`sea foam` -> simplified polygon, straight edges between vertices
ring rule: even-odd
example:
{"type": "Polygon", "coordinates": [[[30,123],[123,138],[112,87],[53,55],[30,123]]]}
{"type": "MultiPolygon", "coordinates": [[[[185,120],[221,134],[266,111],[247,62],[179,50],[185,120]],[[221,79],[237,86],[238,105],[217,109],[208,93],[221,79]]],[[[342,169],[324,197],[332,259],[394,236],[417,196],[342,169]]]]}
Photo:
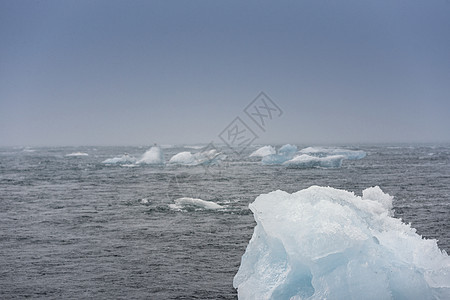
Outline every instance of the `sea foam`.
{"type": "Polygon", "coordinates": [[[157,146],[153,146],[143,154],[142,158],[135,163],[140,164],[160,165],[164,165],[165,163],[164,155],[162,150],[161,147],[157,146]]]}
{"type": "Polygon", "coordinates": [[[349,192],[328,187],[313,187],[291,194],[279,190],[258,196],[255,201],[249,205],[257,224],[233,282],[240,299],[450,299],[450,257],[439,249],[435,240],[423,239],[412,227],[393,217],[392,204],[393,197],[385,193],[378,187],[366,189],[361,197],[349,192]]]}

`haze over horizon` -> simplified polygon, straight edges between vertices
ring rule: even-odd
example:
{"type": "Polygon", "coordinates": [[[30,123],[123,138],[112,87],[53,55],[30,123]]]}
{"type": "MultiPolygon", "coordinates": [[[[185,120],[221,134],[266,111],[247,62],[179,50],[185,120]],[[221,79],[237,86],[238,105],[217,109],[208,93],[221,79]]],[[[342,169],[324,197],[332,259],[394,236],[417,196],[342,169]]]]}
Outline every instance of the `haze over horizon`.
{"type": "Polygon", "coordinates": [[[365,1],[347,0],[338,2],[322,1],[193,1],[17,1],[5,0],[0,3],[0,146],[113,145],[186,144],[221,142],[219,135],[237,116],[259,136],[253,143],[296,143],[309,144],[450,142],[450,3],[446,1],[365,1]],[[272,119],[262,131],[243,111],[262,90],[283,110],[281,115],[272,119]]]}

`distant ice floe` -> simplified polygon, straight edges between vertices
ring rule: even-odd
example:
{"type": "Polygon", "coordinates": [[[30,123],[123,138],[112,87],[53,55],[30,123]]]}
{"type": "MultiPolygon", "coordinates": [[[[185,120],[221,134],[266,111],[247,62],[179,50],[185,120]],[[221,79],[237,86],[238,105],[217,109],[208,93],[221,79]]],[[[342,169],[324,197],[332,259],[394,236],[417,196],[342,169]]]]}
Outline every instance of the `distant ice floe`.
{"type": "Polygon", "coordinates": [[[143,154],[142,158],[135,163],[139,164],[158,165],[164,165],[165,163],[164,155],[162,150],[161,147],[157,146],[153,146],[143,154]]]}
{"type": "Polygon", "coordinates": [[[27,147],[25,147],[22,151],[22,152],[31,153],[35,152],[37,150],[27,147]]]}
{"type": "MultiPolygon", "coordinates": [[[[276,153],[273,153],[265,155],[261,155],[262,159],[261,160],[262,165],[282,165],[288,168],[313,168],[317,167],[324,168],[340,168],[344,159],[352,160],[361,159],[366,156],[366,152],[359,150],[351,150],[336,148],[310,147],[298,151],[297,145],[286,144],[279,149],[276,153]]],[[[270,149],[264,147],[269,147],[274,148],[271,146],[264,146],[253,153],[261,150],[262,153],[264,149],[270,149]]]]}
{"type": "Polygon", "coordinates": [[[313,168],[317,167],[326,168],[341,168],[342,162],[346,157],[342,155],[334,155],[323,157],[319,157],[311,156],[306,154],[302,154],[294,157],[294,158],[283,163],[287,168],[313,168]]]}
{"type": "Polygon", "coordinates": [[[67,154],[64,156],[69,157],[77,157],[86,156],[90,155],[88,153],[80,152],[75,152],[73,153],[67,154]]]}
{"type": "Polygon", "coordinates": [[[174,200],[175,204],[169,204],[169,207],[174,210],[179,210],[184,209],[188,207],[193,207],[197,209],[202,209],[213,210],[220,209],[224,208],[220,205],[216,203],[210,201],[206,201],[201,199],[187,197],[183,197],[174,200]]]}
{"type": "Polygon", "coordinates": [[[105,164],[132,164],[136,163],[137,159],[134,157],[127,154],[124,154],[124,155],[117,157],[112,158],[104,160],[102,163],[105,164]]]}
{"type": "Polygon", "coordinates": [[[393,197],[384,193],[378,186],[364,190],[361,197],[347,191],[326,187],[313,186],[307,189],[291,194],[280,190],[258,196],[249,206],[254,215],[256,226],[252,237],[242,258],[240,267],[233,281],[233,286],[237,289],[239,299],[446,299],[450,299],[450,257],[438,248],[436,239],[423,239],[411,226],[393,217],[392,204],[393,197]]]}
{"type": "Polygon", "coordinates": [[[176,154],[169,160],[169,164],[180,165],[192,166],[199,165],[211,165],[217,163],[226,158],[223,154],[215,149],[211,149],[193,154],[190,152],[186,151],[176,154]]]}
{"type": "Polygon", "coordinates": [[[323,157],[331,155],[341,155],[345,157],[345,159],[353,160],[360,159],[364,158],[366,156],[366,152],[365,151],[357,150],[351,150],[336,148],[313,147],[312,147],[308,147],[298,151],[303,154],[307,154],[316,156],[323,157]]]}
{"type": "Polygon", "coordinates": [[[276,151],[274,147],[269,145],[265,146],[264,146],[256,150],[249,155],[249,157],[262,157],[270,155],[276,154],[276,151]]]}

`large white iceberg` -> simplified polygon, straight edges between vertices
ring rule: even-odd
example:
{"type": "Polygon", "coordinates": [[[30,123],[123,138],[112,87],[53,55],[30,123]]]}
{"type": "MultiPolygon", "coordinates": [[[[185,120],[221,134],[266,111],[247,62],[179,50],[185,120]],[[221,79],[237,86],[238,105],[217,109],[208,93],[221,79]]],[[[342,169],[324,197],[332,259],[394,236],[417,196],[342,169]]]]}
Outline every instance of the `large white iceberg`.
{"type": "Polygon", "coordinates": [[[137,161],[135,157],[131,156],[128,154],[124,154],[124,155],[117,157],[112,158],[104,160],[102,163],[105,164],[132,164],[136,162],[137,161]]]}
{"type": "Polygon", "coordinates": [[[239,270],[234,278],[233,285],[238,291],[239,299],[450,299],[450,257],[438,248],[436,241],[423,239],[414,228],[393,217],[392,204],[392,197],[382,192],[379,187],[365,189],[361,198],[350,192],[326,187],[314,186],[292,194],[281,191],[277,191],[261,195],[249,205],[257,223],[252,237],[243,256],[239,270]]]}
{"type": "Polygon", "coordinates": [[[264,157],[264,156],[276,154],[276,151],[274,147],[269,145],[265,146],[264,146],[256,150],[249,155],[249,157],[264,157]]]}
{"type": "Polygon", "coordinates": [[[175,154],[169,161],[169,163],[174,164],[193,164],[195,160],[194,157],[194,155],[190,152],[186,151],[175,154]]]}
{"type": "Polygon", "coordinates": [[[316,156],[321,157],[333,155],[341,155],[350,160],[362,159],[366,156],[366,152],[361,150],[352,150],[336,148],[313,147],[312,147],[308,147],[298,151],[303,154],[307,154],[316,156]]]}
{"type": "Polygon", "coordinates": [[[317,167],[324,168],[337,168],[341,167],[342,163],[346,156],[340,155],[335,155],[323,157],[319,157],[311,156],[306,154],[302,154],[294,157],[294,158],[283,163],[287,168],[313,168],[317,167]]]}
{"type": "Polygon", "coordinates": [[[161,165],[165,164],[165,162],[164,157],[162,149],[158,146],[153,146],[143,154],[142,158],[135,163],[140,164],[146,164],[157,165],[161,165]]]}
{"type": "Polygon", "coordinates": [[[209,165],[214,164],[225,158],[223,154],[215,149],[207,150],[193,154],[187,151],[176,154],[169,160],[170,165],[171,164],[184,165],[188,165],[192,166],[197,165],[209,165]]]}

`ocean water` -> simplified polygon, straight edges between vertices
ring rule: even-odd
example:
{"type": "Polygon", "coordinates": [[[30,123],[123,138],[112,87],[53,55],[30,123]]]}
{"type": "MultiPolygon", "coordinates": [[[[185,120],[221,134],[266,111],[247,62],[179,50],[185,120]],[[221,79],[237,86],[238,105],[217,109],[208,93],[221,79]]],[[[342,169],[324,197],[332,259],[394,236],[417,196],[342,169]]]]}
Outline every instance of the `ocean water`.
{"type": "MultiPolygon", "coordinates": [[[[0,148],[0,299],[24,298],[69,299],[73,298],[120,299],[234,299],[238,296],[231,283],[239,267],[241,258],[251,237],[255,223],[248,206],[258,195],[279,189],[292,193],[313,185],[326,186],[353,191],[359,196],[364,188],[377,185],[394,197],[395,216],[411,224],[423,237],[437,239],[440,247],[450,253],[450,145],[349,145],[345,148],[367,151],[367,156],[359,160],[344,160],[341,168],[288,169],[282,166],[265,166],[247,156],[258,147],[250,148],[240,156],[231,155],[219,165],[207,166],[161,166],[122,164],[106,165],[102,161],[127,153],[139,159],[148,147],[0,148]],[[224,208],[213,210],[189,205],[173,208],[174,200],[181,197],[192,197],[215,202],[224,208]]],[[[182,151],[197,152],[199,147],[167,146],[163,148],[165,160],[182,151]]]]}

